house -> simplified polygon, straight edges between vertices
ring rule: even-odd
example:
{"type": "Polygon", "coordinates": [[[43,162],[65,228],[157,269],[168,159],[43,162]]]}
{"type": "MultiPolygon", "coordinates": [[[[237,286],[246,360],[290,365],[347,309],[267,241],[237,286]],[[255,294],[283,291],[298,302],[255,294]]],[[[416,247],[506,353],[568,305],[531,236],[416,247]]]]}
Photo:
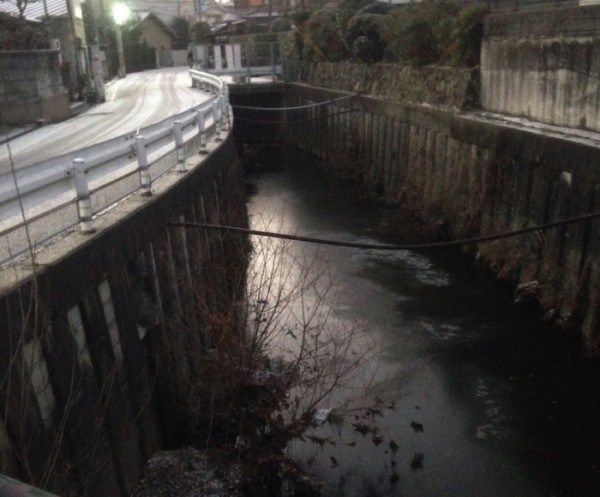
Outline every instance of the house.
{"type": "Polygon", "coordinates": [[[204,3],[197,0],[129,0],[128,4],[132,12],[151,12],[164,23],[168,26],[174,17],[182,17],[188,19],[195,19],[197,14],[198,4],[204,3]]]}
{"type": "Polygon", "coordinates": [[[246,28],[247,32],[268,32],[274,20],[279,19],[283,17],[283,11],[277,9],[272,6],[267,7],[262,7],[250,10],[243,14],[242,17],[246,22],[246,28]]]}
{"type": "Polygon", "coordinates": [[[157,15],[153,12],[142,12],[135,13],[139,20],[141,33],[140,38],[140,42],[155,50],[156,58],[156,67],[165,67],[173,65],[173,33],[166,23],[157,15]]]}
{"type": "Polygon", "coordinates": [[[207,1],[200,4],[198,10],[199,20],[207,23],[212,26],[214,24],[232,22],[238,20],[238,16],[235,15],[231,6],[215,1],[207,1]]]}

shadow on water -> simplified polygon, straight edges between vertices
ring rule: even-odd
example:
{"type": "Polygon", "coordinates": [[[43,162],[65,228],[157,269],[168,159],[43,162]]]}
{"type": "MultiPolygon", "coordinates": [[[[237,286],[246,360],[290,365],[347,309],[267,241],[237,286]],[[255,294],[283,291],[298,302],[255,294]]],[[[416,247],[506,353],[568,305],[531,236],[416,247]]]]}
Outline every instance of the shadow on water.
{"type": "MultiPolygon", "coordinates": [[[[292,443],[289,450],[307,469],[326,484],[325,495],[354,496],[508,496],[600,496],[600,377],[598,365],[584,358],[577,338],[540,322],[537,315],[514,306],[511,291],[457,253],[438,250],[429,252],[360,250],[322,247],[308,249],[318,254],[318,258],[336,277],[336,302],[341,316],[365,321],[376,334],[379,352],[376,377],[363,398],[385,397],[394,401],[396,407],[368,420],[369,431],[357,430],[358,419],[349,419],[341,429],[323,425],[314,432],[335,441],[321,446],[303,442],[292,443]]],[[[248,178],[251,189],[249,209],[253,225],[278,216],[286,221],[280,225],[299,234],[333,239],[380,243],[399,242],[376,235],[381,216],[379,207],[362,199],[350,185],[324,177],[304,154],[290,152],[269,157],[261,173],[248,178]]]]}

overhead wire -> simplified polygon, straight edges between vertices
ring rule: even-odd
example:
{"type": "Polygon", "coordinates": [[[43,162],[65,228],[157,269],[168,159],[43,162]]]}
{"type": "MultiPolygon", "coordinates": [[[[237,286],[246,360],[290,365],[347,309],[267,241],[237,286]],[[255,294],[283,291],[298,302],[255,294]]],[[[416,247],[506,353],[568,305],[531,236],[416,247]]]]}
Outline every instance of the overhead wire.
{"type": "Polygon", "coordinates": [[[352,248],[375,250],[406,250],[440,248],[448,248],[494,241],[500,239],[523,235],[529,233],[542,231],[575,223],[587,221],[600,217],[600,211],[531,227],[478,237],[456,240],[438,242],[395,244],[384,244],[353,242],[326,239],[281,233],[230,226],[205,223],[172,222],[169,226],[190,229],[203,229],[242,233],[252,235],[297,241],[316,244],[352,248]]]}
{"type": "Polygon", "coordinates": [[[357,92],[352,94],[346,95],[325,101],[302,105],[298,106],[282,107],[264,107],[254,106],[232,105],[230,106],[234,109],[237,109],[259,111],[285,111],[302,110],[322,106],[330,105],[337,102],[349,99],[355,97],[359,95],[357,92]]]}

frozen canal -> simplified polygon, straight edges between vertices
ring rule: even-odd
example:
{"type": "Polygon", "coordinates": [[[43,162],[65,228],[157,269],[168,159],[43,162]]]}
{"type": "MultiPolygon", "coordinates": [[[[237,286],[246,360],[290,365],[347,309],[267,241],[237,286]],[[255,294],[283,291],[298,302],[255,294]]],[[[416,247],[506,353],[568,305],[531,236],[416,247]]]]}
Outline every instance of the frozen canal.
{"type": "MultiPolygon", "coordinates": [[[[363,250],[285,242],[289,259],[299,263],[297,273],[314,287],[334,312],[328,314],[327,327],[346,329],[353,322],[372,350],[360,368],[360,375],[350,378],[340,391],[319,406],[326,409],[350,399],[353,406],[394,403],[394,409],[380,408],[381,415],[348,417],[342,429],[325,424],[311,433],[329,441],[322,444],[296,443],[289,449],[307,470],[325,483],[324,496],[482,497],[595,496],[600,494],[600,379],[597,365],[582,358],[576,339],[540,324],[530,315],[512,305],[511,293],[453,252],[363,250]]],[[[374,234],[381,218],[376,208],[359,201],[354,193],[323,177],[311,167],[308,157],[289,153],[261,175],[249,179],[254,192],[249,201],[252,227],[338,240],[385,243],[402,241],[379,238],[374,234]]],[[[302,304],[310,309],[311,293],[307,291],[302,304]]]]}

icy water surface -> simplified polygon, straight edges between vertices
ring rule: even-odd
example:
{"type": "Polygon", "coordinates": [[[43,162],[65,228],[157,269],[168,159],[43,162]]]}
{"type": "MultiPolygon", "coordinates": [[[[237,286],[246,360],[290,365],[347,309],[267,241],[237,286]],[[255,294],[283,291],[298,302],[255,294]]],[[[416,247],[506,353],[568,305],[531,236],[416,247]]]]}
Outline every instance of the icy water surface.
{"type": "MultiPolygon", "coordinates": [[[[343,388],[318,407],[330,408],[351,398],[354,406],[394,403],[394,409],[380,408],[381,415],[347,417],[343,428],[322,425],[311,434],[330,440],[322,444],[295,442],[289,449],[307,470],[325,483],[324,495],[337,496],[475,497],[600,496],[600,377],[597,366],[581,357],[578,344],[567,335],[540,324],[530,315],[512,306],[509,292],[455,253],[364,250],[286,242],[287,257],[297,265],[316,293],[309,292],[301,305],[310,308],[310,298],[324,299],[327,326],[361,330],[351,337],[359,353],[369,347],[369,354],[343,388]]],[[[250,180],[254,191],[249,202],[251,227],[330,239],[376,243],[399,242],[374,236],[379,217],[377,209],[360,201],[355,193],[320,175],[305,155],[289,153],[268,170],[250,180]]],[[[274,262],[265,260],[262,254],[255,259],[263,267],[274,262]]],[[[296,328],[290,323],[289,336],[296,328]]]]}

